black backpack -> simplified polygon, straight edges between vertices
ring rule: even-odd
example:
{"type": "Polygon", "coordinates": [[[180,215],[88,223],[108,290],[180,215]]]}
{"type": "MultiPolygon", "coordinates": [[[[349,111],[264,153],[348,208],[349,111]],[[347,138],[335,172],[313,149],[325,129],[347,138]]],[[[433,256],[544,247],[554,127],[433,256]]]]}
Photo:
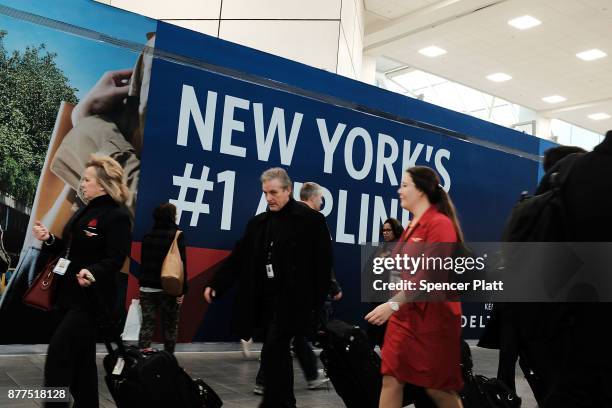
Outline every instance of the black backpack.
{"type": "Polygon", "coordinates": [[[571,236],[571,230],[568,220],[567,209],[562,196],[566,181],[577,158],[582,155],[573,153],[560,162],[557,170],[550,175],[550,189],[542,194],[528,195],[525,191],[513,209],[502,235],[502,242],[564,242],[569,240],[571,236]]]}

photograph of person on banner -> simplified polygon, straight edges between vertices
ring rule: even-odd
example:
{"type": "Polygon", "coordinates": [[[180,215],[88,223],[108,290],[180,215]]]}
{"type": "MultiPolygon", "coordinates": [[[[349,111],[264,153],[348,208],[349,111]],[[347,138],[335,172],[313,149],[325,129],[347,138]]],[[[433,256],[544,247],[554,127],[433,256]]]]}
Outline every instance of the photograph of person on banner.
{"type": "MultiPolygon", "coordinates": [[[[16,268],[0,301],[0,315],[12,330],[2,330],[0,343],[47,343],[55,320],[21,304],[22,296],[47,260],[40,256],[40,244],[29,234],[36,220],[46,225],[51,233],[60,237],[67,221],[85,202],[79,191],[81,177],[92,154],[111,156],[123,169],[125,182],[130,190],[130,197],[126,205],[134,219],[146,105],[154,39],[155,21],[137,17],[131,38],[138,39],[143,46],[140,54],[129,49],[69,34],[61,30],[30,24],[19,19],[0,16],[0,52],[8,57],[0,60],[0,77],[9,76],[13,71],[34,72],[25,81],[38,91],[39,97],[16,90],[10,94],[21,111],[2,115],[8,121],[0,126],[0,157],[3,163],[13,160],[14,166],[2,166],[0,173],[0,193],[19,197],[28,208],[29,222],[21,233],[23,241],[10,243],[19,257],[16,268]],[[26,173],[19,167],[30,152],[16,144],[15,140],[38,144],[38,154],[26,173]],[[39,134],[23,134],[20,120],[40,124],[39,134]]],[[[119,280],[119,293],[116,310],[120,312],[124,296],[128,265],[127,259],[122,270],[124,278],[119,280]]],[[[76,3],[71,13],[97,18],[86,4],[76,3]]]]}

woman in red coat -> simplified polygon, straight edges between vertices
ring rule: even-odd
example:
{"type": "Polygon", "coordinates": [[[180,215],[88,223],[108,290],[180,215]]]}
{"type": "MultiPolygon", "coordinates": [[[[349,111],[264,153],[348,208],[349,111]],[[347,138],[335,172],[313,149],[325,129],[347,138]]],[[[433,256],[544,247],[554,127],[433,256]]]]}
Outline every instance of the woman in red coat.
{"type": "MultiPolygon", "coordinates": [[[[372,324],[382,325],[389,320],[382,350],[382,364],[383,384],[379,408],[401,408],[404,386],[407,382],[425,391],[438,407],[461,408],[462,404],[457,392],[463,387],[460,363],[461,308],[460,302],[413,302],[408,299],[408,295],[401,292],[391,300],[377,307],[365,317],[372,324]]],[[[398,192],[402,207],[414,216],[395,249],[396,253],[416,242],[463,242],[463,237],[451,199],[441,186],[438,176],[431,168],[418,166],[407,169],[398,192]]]]}

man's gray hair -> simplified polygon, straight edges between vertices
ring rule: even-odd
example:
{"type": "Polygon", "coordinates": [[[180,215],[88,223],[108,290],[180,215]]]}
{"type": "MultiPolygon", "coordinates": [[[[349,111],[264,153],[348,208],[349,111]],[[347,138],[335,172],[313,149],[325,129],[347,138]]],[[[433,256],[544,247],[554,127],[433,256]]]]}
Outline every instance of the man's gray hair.
{"type": "Polygon", "coordinates": [[[316,196],[322,195],[322,190],[320,185],[314,182],[307,182],[302,185],[300,192],[300,200],[307,201],[316,196]]]}
{"type": "Polygon", "coordinates": [[[260,179],[261,183],[274,179],[278,179],[281,183],[282,187],[286,189],[291,189],[292,183],[290,178],[287,173],[284,169],[279,167],[274,167],[276,168],[271,168],[265,171],[261,174],[260,179]]]}

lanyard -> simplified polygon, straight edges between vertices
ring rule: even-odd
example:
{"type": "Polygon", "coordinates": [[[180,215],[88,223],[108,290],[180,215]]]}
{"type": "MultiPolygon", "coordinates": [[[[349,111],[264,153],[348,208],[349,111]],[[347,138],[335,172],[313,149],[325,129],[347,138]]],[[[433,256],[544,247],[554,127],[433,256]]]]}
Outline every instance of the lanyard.
{"type": "Polygon", "coordinates": [[[72,234],[71,232],[70,237],[67,246],[66,253],[64,257],[65,259],[69,260],[69,257],[71,248],[72,240],[72,234]]]}
{"type": "Polygon", "coordinates": [[[269,264],[273,263],[272,262],[272,254],[274,241],[271,241],[268,250],[267,255],[267,259],[266,263],[269,264]]]}

